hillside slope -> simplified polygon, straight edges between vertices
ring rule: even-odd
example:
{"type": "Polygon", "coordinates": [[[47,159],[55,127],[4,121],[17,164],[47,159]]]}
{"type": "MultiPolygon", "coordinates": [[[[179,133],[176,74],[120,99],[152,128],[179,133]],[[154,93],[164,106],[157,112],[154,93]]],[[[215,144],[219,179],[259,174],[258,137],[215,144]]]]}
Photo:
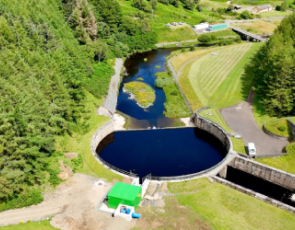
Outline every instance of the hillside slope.
{"type": "Polygon", "coordinates": [[[71,132],[83,110],[82,104],[84,96],[83,87],[93,73],[93,54],[87,46],[81,46],[64,20],[61,4],[57,1],[45,0],[32,1],[2,0],[0,4],[0,95],[0,203],[27,189],[27,185],[44,183],[47,164],[46,158],[50,156],[54,150],[53,136],[71,132]]]}

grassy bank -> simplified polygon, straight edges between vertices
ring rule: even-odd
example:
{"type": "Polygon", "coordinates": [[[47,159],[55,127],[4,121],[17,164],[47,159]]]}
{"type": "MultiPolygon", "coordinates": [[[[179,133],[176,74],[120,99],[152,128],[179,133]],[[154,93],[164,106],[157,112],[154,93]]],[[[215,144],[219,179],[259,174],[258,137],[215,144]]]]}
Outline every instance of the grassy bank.
{"type": "Polygon", "coordinates": [[[190,40],[197,39],[197,36],[190,25],[181,25],[183,26],[170,27],[172,28],[167,27],[163,28],[159,34],[158,37],[159,41],[163,43],[164,42],[173,42],[177,41],[190,40]]]}
{"type": "MultiPolygon", "coordinates": [[[[204,55],[199,59],[194,62],[189,72],[188,77],[195,92],[199,99],[203,105],[214,105],[216,101],[211,100],[212,97],[214,100],[214,94],[219,94],[218,89],[227,78],[228,76],[235,67],[237,65],[241,62],[246,53],[249,51],[253,44],[249,43],[244,44],[231,46],[221,49],[217,52],[204,55]]],[[[229,88],[226,90],[232,91],[236,91],[236,88],[229,88]]],[[[234,92],[227,92],[231,95],[234,92]]],[[[235,75],[236,78],[240,75],[235,75]]]]}
{"type": "Polygon", "coordinates": [[[57,230],[57,228],[52,227],[50,224],[50,220],[45,220],[43,221],[33,222],[23,223],[25,224],[14,225],[4,226],[0,227],[0,230],[57,230]]]}
{"type": "MultiPolygon", "coordinates": [[[[254,54],[258,51],[262,44],[263,43],[253,43],[247,52],[240,55],[243,55],[239,62],[234,65],[232,70],[227,74],[226,78],[218,88],[214,92],[212,96],[209,100],[209,105],[220,108],[228,107],[239,103],[247,99],[250,89],[252,82],[252,78],[246,77],[244,74],[244,69],[247,63],[249,63],[254,54]]],[[[225,63],[221,62],[224,66],[224,68],[230,68],[230,63],[226,62],[225,63]]],[[[221,66],[216,67],[221,69],[221,66]]],[[[214,79],[215,82],[218,79],[214,79]]],[[[231,51],[228,52],[231,53],[231,51]]],[[[209,71],[209,69],[206,70],[209,71]]]]}
{"type": "Polygon", "coordinates": [[[207,179],[203,178],[186,182],[170,183],[167,185],[171,193],[181,193],[175,196],[180,204],[180,205],[190,208],[193,212],[197,213],[201,221],[207,223],[208,225],[206,229],[226,230],[231,229],[245,230],[268,229],[286,229],[290,230],[295,228],[295,218],[293,214],[252,197],[224,185],[217,183],[210,183],[207,179]]]}
{"type": "Polygon", "coordinates": [[[200,101],[195,92],[187,76],[193,62],[192,62],[188,64],[183,68],[183,69],[180,76],[179,77],[179,84],[182,90],[190,104],[193,111],[195,111],[200,108],[204,106],[203,105],[200,101]]]}
{"type": "Polygon", "coordinates": [[[163,42],[189,40],[197,37],[193,34],[191,28],[182,30],[171,28],[166,27],[165,24],[169,23],[178,22],[182,22],[186,23],[191,26],[199,23],[202,21],[209,21],[210,18],[212,22],[222,21],[223,17],[216,13],[211,11],[213,6],[211,5],[215,5],[227,7],[226,3],[216,3],[206,0],[208,4],[203,6],[203,12],[198,12],[196,8],[192,10],[187,10],[182,2],[179,2],[179,6],[177,8],[170,4],[166,5],[159,2],[157,4],[157,8],[153,13],[147,13],[140,10],[132,6],[133,1],[118,0],[121,6],[123,15],[126,15],[136,17],[139,13],[145,15],[145,17],[150,18],[150,23],[153,29],[158,35],[158,42],[161,43],[163,42]],[[181,33],[177,32],[181,31],[181,33]]]}
{"type": "Polygon", "coordinates": [[[256,20],[258,21],[247,22],[235,23],[231,26],[236,27],[237,27],[255,34],[266,34],[273,33],[275,29],[276,29],[278,24],[263,20],[256,20]]]}
{"type": "Polygon", "coordinates": [[[265,124],[266,129],[272,133],[274,133],[274,134],[286,137],[290,137],[291,135],[291,131],[288,123],[287,118],[283,118],[279,119],[275,119],[270,121],[265,124]]]}
{"type": "Polygon", "coordinates": [[[165,112],[164,113],[166,117],[173,118],[177,118],[186,117],[190,116],[190,111],[175,82],[173,77],[169,74],[166,72],[160,72],[155,75],[157,76],[156,83],[156,87],[161,88],[164,90],[166,98],[166,102],[164,104],[165,108],[165,112]]]}
{"type": "Polygon", "coordinates": [[[288,154],[284,156],[272,158],[268,158],[256,159],[256,161],[282,170],[290,173],[295,174],[294,162],[295,160],[295,142],[293,142],[286,147],[286,152],[287,150],[288,154]]]}
{"type": "Polygon", "coordinates": [[[56,150],[67,152],[76,152],[82,155],[83,159],[83,167],[79,168],[78,172],[84,173],[93,176],[106,179],[106,180],[110,181],[115,178],[122,179],[122,177],[116,174],[105,168],[99,163],[95,160],[92,154],[90,147],[91,140],[93,136],[97,129],[109,121],[108,117],[97,115],[95,114],[96,110],[102,102],[87,92],[87,98],[85,103],[86,109],[86,115],[90,117],[86,122],[84,126],[86,129],[83,131],[76,132],[71,135],[66,135],[62,137],[56,137],[56,150]]]}

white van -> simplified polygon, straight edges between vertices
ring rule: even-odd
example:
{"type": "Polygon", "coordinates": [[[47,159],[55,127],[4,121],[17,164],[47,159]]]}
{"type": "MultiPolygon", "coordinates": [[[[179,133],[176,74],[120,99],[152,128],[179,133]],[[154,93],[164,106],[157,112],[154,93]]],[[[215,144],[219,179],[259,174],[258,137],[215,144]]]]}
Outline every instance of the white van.
{"type": "Polygon", "coordinates": [[[250,157],[254,158],[256,155],[256,149],[254,143],[250,142],[252,143],[248,143],[248,153],[250,157]]]}

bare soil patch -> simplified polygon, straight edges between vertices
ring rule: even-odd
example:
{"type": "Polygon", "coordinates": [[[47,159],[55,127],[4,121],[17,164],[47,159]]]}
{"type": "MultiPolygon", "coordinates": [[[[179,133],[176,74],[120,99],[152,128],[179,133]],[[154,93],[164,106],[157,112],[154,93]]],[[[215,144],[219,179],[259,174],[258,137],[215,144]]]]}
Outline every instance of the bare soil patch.
{"type": "Polygon", "coordinates": [[[69,159],[70,159],[70,160],[78,157],[78,153],[74,152],[68,152],[70,153],[65,153],[64,156],[69,159]]]}

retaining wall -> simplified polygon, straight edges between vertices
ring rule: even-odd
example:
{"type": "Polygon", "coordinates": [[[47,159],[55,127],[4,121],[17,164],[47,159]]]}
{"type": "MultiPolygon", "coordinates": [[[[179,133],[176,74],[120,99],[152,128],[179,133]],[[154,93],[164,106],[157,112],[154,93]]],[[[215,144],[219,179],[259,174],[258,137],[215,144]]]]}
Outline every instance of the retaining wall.
{"type": "Polygon", "coordinates": [[[219,139],[224,145],[224,146],[228,152],[232,151],[232,145],[231,140],[227,134],[218,124],[198,115],[198,112],[200,112],[200,110],[198,110],[192,120],[196,127],[197,127],[210,133],[219,139]]]}
{"type": "Polygon", "coordinates": [[[292,136],[291,138],[294,142],[295,140],[295,124],[288,119],[287,120],[289,124],[290,129],[292,133],[292,136]]]}
{"type": "MultiPolygon", "coordinates": [[[[267,166],[258,162],[256,162],[252,160],[238,156],[228,164],[228,165],[236,169],[238,169],[245,172],[265,180],[281,186],[288,189],[293,190],[295,190],[295,175],[286,172],[272,167],[267,166]]],[[[221,177],[226,178],[226,172],[222,171],[224,172],[220,174],[221,177]]]]}
{"type": "Polygon", "coordinates": [[[109,143],[112,141],[112,135],[109,136],[109,138],[105,139],[104,138],[115,131],[114,126],[114,121],[112,118],[111,121],[104,125],[99,128],[94,135],[91,141],[91,150],[94,157],[96,161],[97,161],[106,168],[111,171],[115,173],[125,177],[135,178],[139,177],[137,175],[118,168],[106,162],[101,158],[100,159],[99,154],[96,153],[96,150],[99,145],[102,141],[109,143]]]}
{"type": "Polygon", "coordinates": [[[284,140],[288,140],[289,138],[290,137],[286,137],[275,134],[271,132],[267,129],[265,125],[263,125],[263,131],[267,134],[275,138],[284,140]]]}

